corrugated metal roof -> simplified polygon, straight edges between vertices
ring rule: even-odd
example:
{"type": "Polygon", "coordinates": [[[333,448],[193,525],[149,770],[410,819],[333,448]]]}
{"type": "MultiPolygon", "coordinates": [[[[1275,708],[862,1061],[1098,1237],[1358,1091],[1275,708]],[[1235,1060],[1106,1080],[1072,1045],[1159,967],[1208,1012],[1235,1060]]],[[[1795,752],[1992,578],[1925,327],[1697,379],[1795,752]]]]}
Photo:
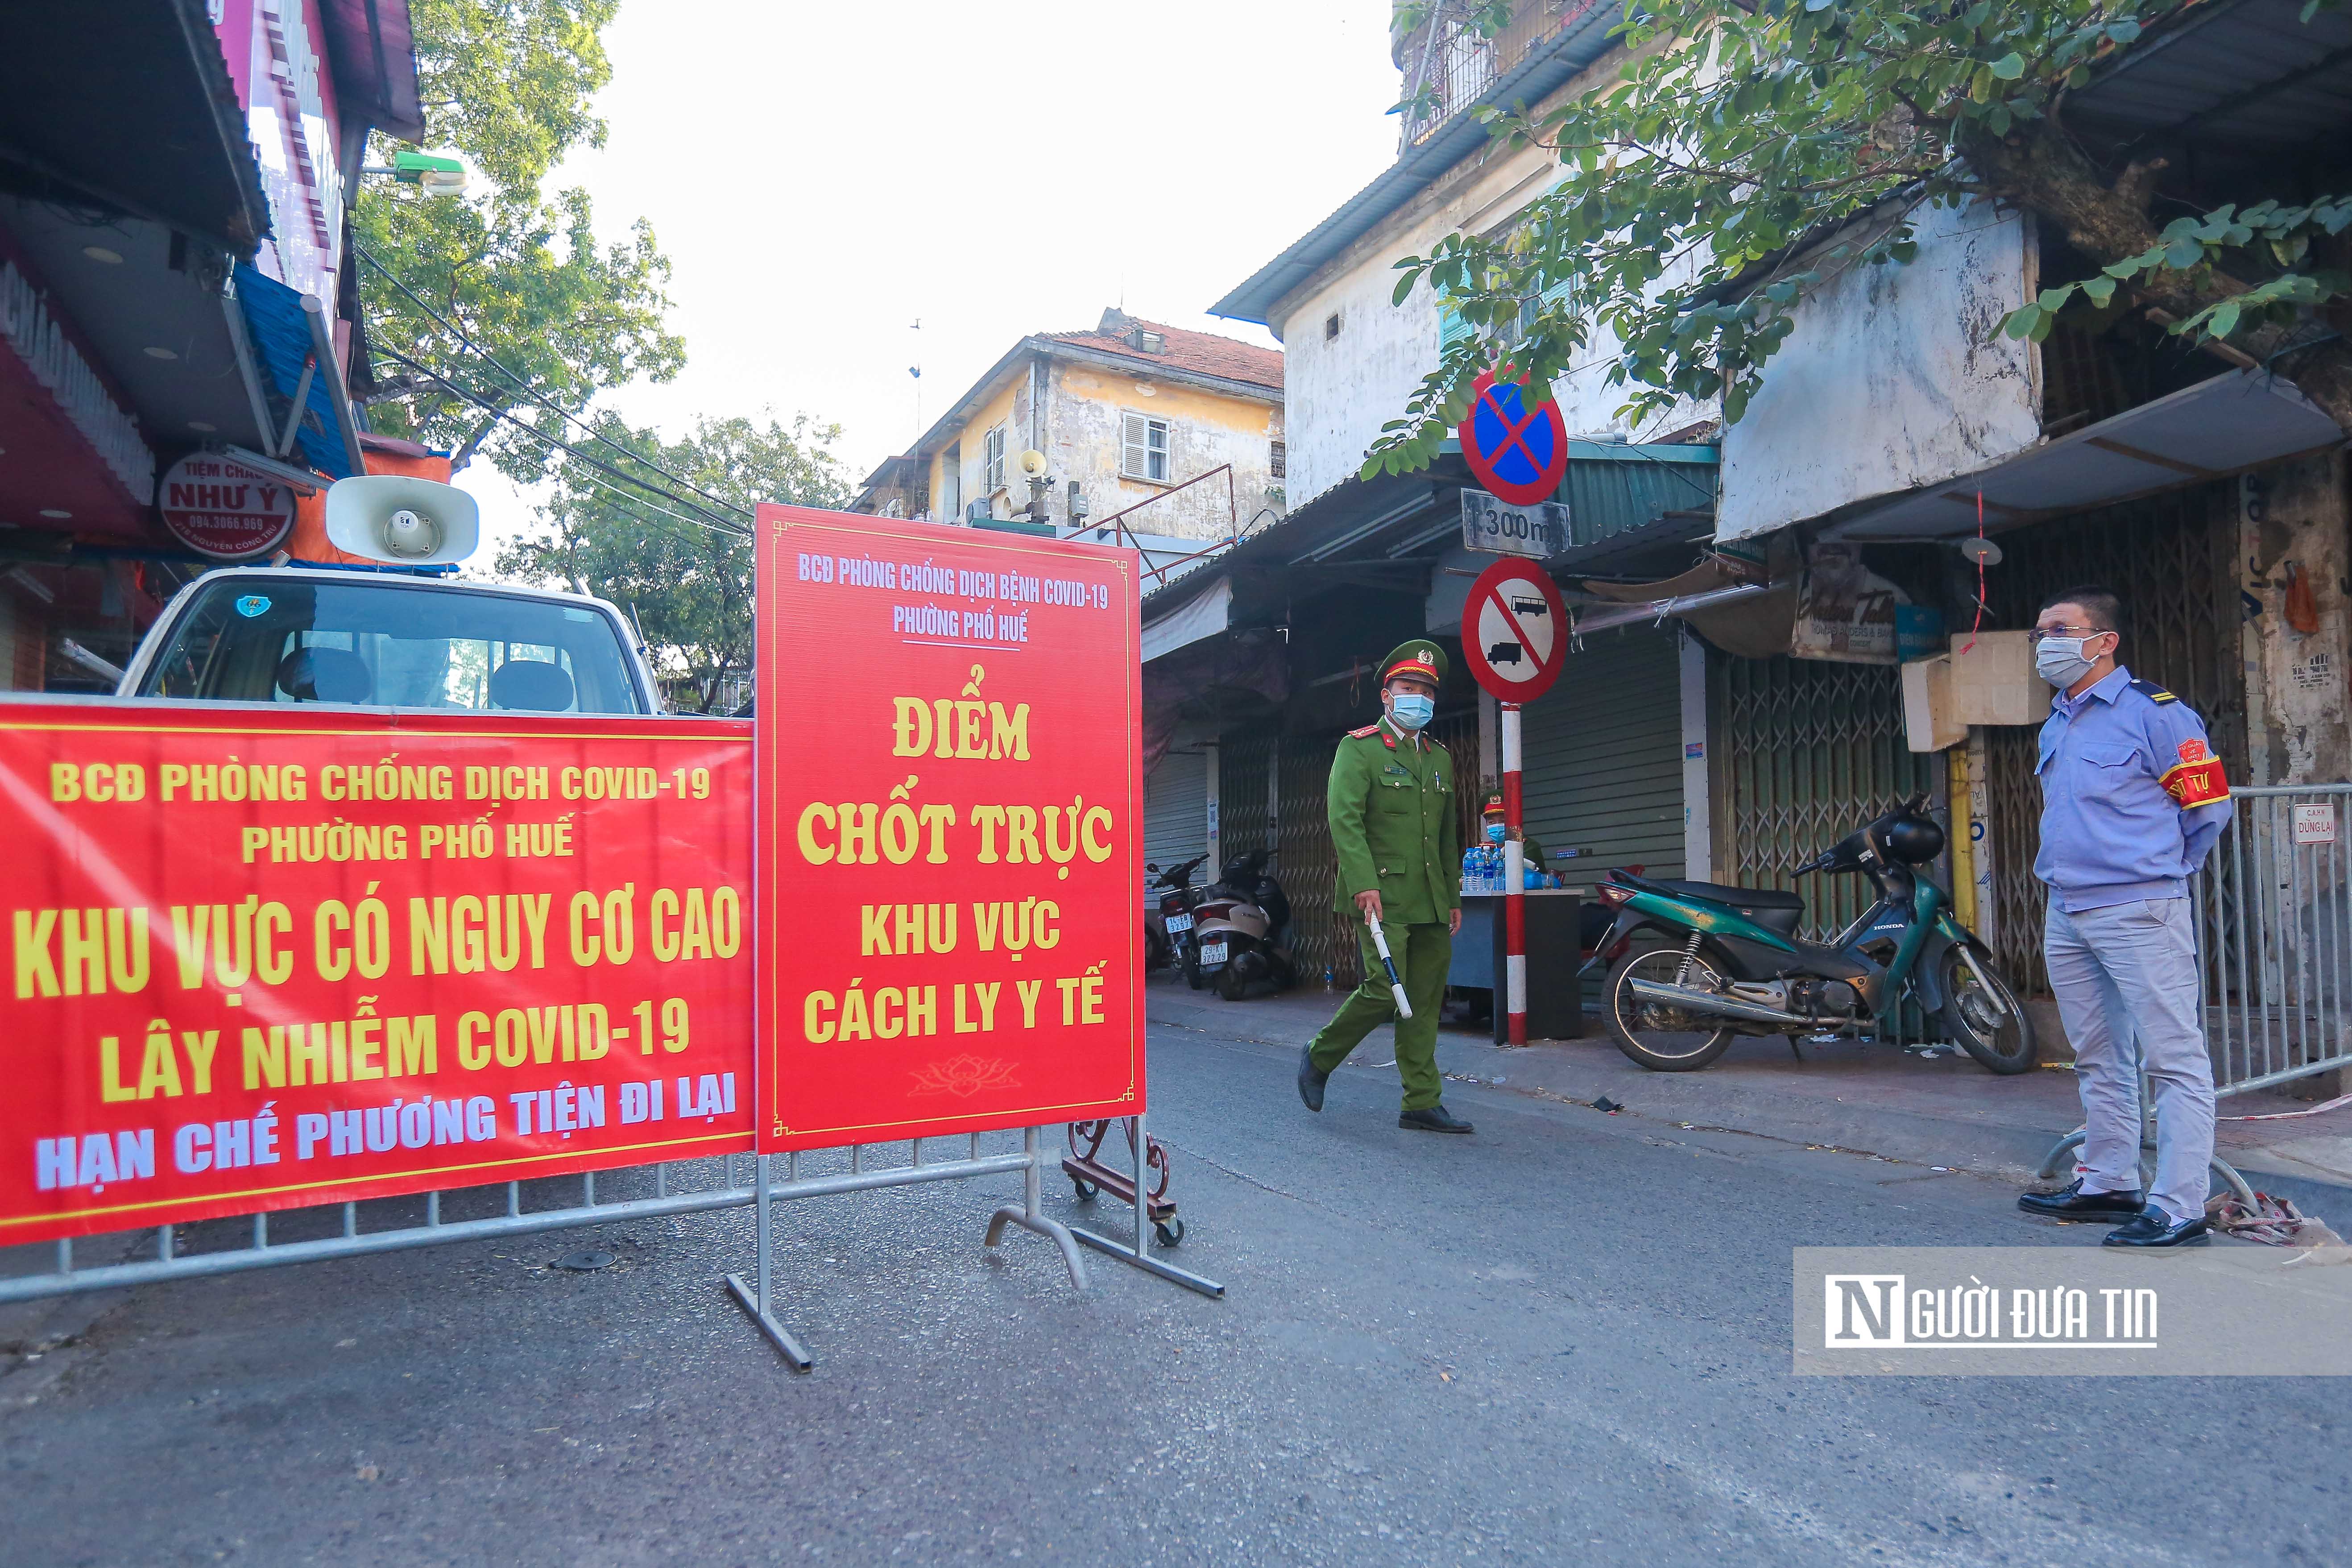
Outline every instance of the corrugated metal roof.
{"type": "Polygon", "coordinates": [[[1475,104],[1456,114],[1427,140],[1407,150],[1395,163],[1334,213],[1210,307],[1210,314],[1264,325],[1274,304],[1441,175],[1491,140],[1475,110],[1480,105],[1539,101],[1600,58],[1612,46],[1610,32],[1624,20],[1622,6],[1605,3],[1592,5],[1514,70],[1498,79],[1475,104]]]}
{"type": "Polygon", "coordinates": [[[1572,549],[1579,550],[1655,523],[1672,513],[1713,513],[1719,449],[1712,446],[1655,446],[1572,440],[1562,495],[1570,506],[1572,549]]]}
{"type": "Polygon", "coordinates": [[[2302,22],[2303,0],[2237,0],[2191,13],[2126,55],[2099,79],[2070,98],[2066,110],[2069,125],[2128,142],[2158,132],[2188,132],[2200,141],[2248,149],[2284,149],[2305,145],[2320,136],[2338,136],[2352,113],[2352,13],[2327,10],[2302,22]]]}

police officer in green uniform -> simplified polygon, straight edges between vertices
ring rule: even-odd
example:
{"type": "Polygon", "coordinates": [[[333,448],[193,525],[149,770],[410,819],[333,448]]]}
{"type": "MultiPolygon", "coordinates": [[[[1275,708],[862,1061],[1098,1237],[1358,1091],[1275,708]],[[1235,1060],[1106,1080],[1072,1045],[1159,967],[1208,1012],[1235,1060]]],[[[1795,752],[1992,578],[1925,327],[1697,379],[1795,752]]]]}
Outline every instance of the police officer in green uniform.
{"type": "Polygon", "coordinates": [[[1371,1029],[1397,1016],[1389,984],[1365,921],[1378,920],[1411,1004],[1412,1018],[1396,1018],[1395,1056],[1403,1086],[1401,1128],[1454,1133],[1473,1131],[1443,1107],[1434,1045],[1454,933],[1460,925],[1459,868],[1461,858],[1451,756],[1424,734],[1448,660],[1433,644],[1417,638],[1400,647],[1385,660],[1382,690],[1383,718],[1340,741],[1328,781],[1328,822],[1339,860],[1333,910],[1356,924],[1364,979],[1303,1052],[1297,1074],[1297,1090],[1309,1110],[1320,1111],[1328,1077],[1371,1029]]]}

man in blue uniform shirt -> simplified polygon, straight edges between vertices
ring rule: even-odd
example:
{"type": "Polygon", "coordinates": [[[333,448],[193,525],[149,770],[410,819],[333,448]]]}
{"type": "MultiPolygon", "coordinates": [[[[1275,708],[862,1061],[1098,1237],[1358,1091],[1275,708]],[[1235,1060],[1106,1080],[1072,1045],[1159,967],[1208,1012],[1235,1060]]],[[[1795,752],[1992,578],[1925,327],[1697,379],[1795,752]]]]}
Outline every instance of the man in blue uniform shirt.
{"type": "Polygon", "coordinates": [[[2078,1179],[2055,1194],[2025,1194],[2019,1206],[2047,1217],[2126,1222],[2105,1238],[2111,1247],[2163,1247],[2202,1242],[2214,1123],[2214,1089],[2205,1039],[2187,878],[2197,871],[2231,816],[2228,785],[2200,717],[2177,698],[2117,664],[2121,602],[2110,589],[2087,585],[2057,595],[2042,608],[2032,635],[2038,673],[2058,690],[2040,738],[2038,767],[2044,800],[2035,874],[2050,888],[2044,938],[2046,963],[2063,1023],[2074,1048],[2086,1130],[2078,1179]],[[2143,1196],[2137,1167],[2143,1123],[2137,1074],[2144,1068],[2153,1089],[2158,1127],[2155,1184],[2143,1196]]]}

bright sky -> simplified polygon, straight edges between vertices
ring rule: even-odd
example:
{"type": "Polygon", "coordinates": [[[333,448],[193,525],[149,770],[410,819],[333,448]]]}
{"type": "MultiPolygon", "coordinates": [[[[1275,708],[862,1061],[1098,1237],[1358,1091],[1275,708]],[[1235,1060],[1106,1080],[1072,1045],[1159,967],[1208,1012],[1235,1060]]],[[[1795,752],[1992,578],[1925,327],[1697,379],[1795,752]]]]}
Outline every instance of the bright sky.
{"type": "MultiPolygon", "coordinates": [[[[677,382],[613,395],[624,416],[676,436],[698,414],[808,413],[845,428],[836,448],[855,479],[910,443],[918,419],[933,420],[1024,333],[1091,327],[1111,303],[1149,319],[1271,342],[1262,330],[1208,318],[1205,308],[1362,187],[1395,156],[1397,78],[1387,54],[1388,0],[1195,0],[1171,8],[1077,0],[1006,0],[992,5],[916,0],[881,8],[764,0],[626,0],[606,40],[615,75],[596,106],[610,126],[606,147],[572,157],[551,183],[587,186],[607,236],[645,216],[672,263],[673,326],[688,339],[688,364],[677,382]]],[[[501,535],[528,523],[528,500],[479,464],[461,479],[484,500],[486,531],[501,535]]]]}

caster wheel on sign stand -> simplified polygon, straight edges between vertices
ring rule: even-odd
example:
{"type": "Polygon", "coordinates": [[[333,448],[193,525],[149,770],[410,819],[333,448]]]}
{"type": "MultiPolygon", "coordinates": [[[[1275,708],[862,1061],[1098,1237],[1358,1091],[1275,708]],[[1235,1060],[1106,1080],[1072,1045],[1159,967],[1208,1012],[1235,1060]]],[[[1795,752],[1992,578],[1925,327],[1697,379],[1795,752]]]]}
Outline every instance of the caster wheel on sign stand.
{"type": "Polygon", "coordinates": [[[1080,1179],[1073,1178],[1073,1182],[1076,1196],[1080,1202],[1092,1202],[1098,1194],[1099,1189],[1095,1184],[1080,1179]]]}
{"type": "Polygon", "coordinates": [[[1154,1223],[1154,1235],[1162,1247],[1172,1247],[1180,1245],[1185,1233],[1184,1222],[1180,1218],[1173,1218],[1154,1223]]]}

